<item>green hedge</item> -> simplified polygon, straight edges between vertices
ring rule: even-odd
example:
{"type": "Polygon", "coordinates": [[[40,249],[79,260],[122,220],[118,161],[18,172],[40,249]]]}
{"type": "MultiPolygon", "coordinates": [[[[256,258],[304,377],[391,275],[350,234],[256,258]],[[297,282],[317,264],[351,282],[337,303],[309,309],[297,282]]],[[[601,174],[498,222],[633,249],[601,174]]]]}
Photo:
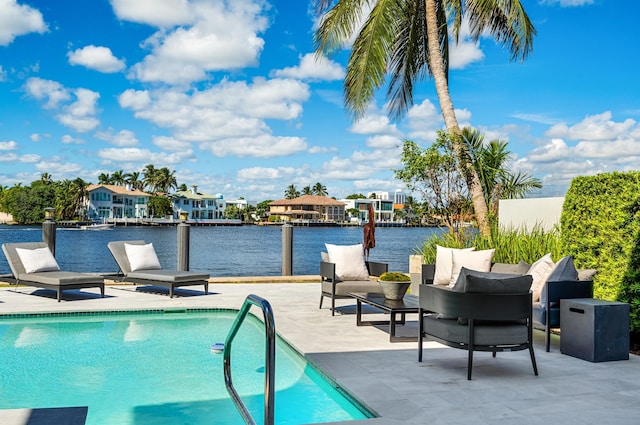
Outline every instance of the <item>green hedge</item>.
{"type": "Polygon", "coordinates": [[[640,171],[623,173],[616,172],[590,176],[584,176],[573,179],[566,195],[561,218],[561,235],[562,251],[573,256],[577,268],[594,268],[598,270],[594,280],[594,297],[607,300],[628,302],[631,306],[631,332],[640,333],[640,171]]]}

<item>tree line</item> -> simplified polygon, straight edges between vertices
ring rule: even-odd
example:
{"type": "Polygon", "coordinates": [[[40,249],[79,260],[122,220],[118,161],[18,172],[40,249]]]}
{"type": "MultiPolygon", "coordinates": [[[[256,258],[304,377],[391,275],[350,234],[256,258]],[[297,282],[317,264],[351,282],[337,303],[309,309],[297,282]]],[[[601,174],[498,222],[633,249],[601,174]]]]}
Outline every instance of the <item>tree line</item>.
{"type": "MultiPolygon", "coordinates": [[[[88,196],[87,188],[91,184],[80,178],[55,181],[50,174],[45,172],[39,180],[33,181],[28,187],[18,183],[10,188],[0,185],[0,210],[11,214],[15,222],[23,224],[36,224],[42,222],[44,218],[44,209],[50,207],[55,208],[55,216],[57,220],[67,220],[86,219],[85,202],[88,196]]],[[[161,194],[167,193],[172,189],[180,188],[186,190],[186,185],[178,187],[174,171],[170,170],[166,167],[156,168],[151,164],[147,164],[141,172],[124,173],[121,169],[110,174],[103,173],[98,176],[98,184],[129,185],[134,189],[144,191],[152,194],[148,206],[149,213],[155,216],[163,216],[172,213],[172,202],[161,194]]]]}

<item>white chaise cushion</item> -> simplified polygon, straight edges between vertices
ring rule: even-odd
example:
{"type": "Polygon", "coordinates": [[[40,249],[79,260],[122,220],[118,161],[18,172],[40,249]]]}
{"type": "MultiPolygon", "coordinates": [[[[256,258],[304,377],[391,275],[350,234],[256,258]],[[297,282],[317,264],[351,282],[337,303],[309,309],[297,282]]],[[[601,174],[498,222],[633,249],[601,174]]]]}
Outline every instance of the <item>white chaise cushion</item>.
{"type": "Polygon", "coordinates": [[[124,243],[126,255],[130,265],[131,271],[161,269],[160,263],[156,254],[152,243],[141,245],[124,243]]]}
{"type": "Polygon", "coordinates": [[[455,251],[469,252],[474,250],[475,248],[471,247],[471,248],[458,249],[454,248],[447,248],[437,245],[436,246],[436,254],[435,271],[433,284],[438,285],[449,285],[452,279],[452,252],[455,251]]]}
{"type": "Polygon", "coordinates": [[[26,273],[31,273],[49,271],[59,271],[60,269],[58,264],[48,247],[41,248],[33,249],[16,248],[16,252],[24,268],[26,273]]]}
{"type": "Polygon", "coordinates": [[[340,280],[369,280],[369,274],[365,263],[363,247],[363,244],[351,245],[339,245],[325,244],[330,261],[335,264],[335,270],[336,278],[340,280]]]}

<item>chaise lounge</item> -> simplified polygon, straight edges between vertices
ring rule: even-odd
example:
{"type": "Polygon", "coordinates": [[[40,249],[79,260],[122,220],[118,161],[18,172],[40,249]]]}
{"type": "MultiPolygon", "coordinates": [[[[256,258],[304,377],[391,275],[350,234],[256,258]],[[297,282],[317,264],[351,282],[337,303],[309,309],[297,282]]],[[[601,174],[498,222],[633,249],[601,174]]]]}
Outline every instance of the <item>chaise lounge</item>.
{"type": "Polygon", "coordinates": [[[108,243],[108,247],[119,267],[123,281],[140,284],[164,287],[169,289],[170,298],[173,298],[175,288],[179,287],[203,285],[205,295],[208,294],[208,288],[210,275],[206,273],[162,269],[152,244],[148,244],[142,240],[132,241],[113,241],[108,243]]]}
{"type": "Polygon", "coordinates": [[[104,295],[104,280],[102,276],[66,271],[61,271],[46,243],[42,242],[25,242],[21,243],[6,243],[1,246],[6,257],[13,274],[16,285],[32,286],[57,291],[57,302],[61,301],[62,292],[66,290],[90,288],[96,287],[100,289],[102,298],[104,295]]]}

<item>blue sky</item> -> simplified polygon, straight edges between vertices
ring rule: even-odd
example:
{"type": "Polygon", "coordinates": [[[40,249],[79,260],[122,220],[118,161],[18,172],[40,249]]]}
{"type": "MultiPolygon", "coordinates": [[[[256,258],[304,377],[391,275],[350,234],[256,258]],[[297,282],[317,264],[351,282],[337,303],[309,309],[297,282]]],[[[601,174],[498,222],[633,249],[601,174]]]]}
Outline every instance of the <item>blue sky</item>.
{"type": "MultiPolygon", "coordinates": [[[[258,201],[281,198],[289,183],[301,188],[321,181],[337,199],[355,193],[403,188],[390,171],[400,167],[399,154],[404,138],[428,147],[443,124],[431,80],[418,85],[414,94],[415,105],[401,121],[391,123],[384,112],[383,92],[361,121],[352,122],[342,106],[342,83],[347,52],[320,63],[314,60],[312,38],[316,20],[309,2],[298,0],[0,0],[0,185],[28,184],[46,171],[56,180],[80,177],[95,184],[100,173],[141,171],[149,163],[174,170],[179,184],[196,185],[208,193],[258,201]]],[[[512,167],[540,177],[545,187],[539,196],[563,196],[573,176],[640,168],[640,85],[637,75],[640,64],[640,36],[636,26],[640,3],[635,1],[621,3],[610,0],[526,0],[522,1],[537,30],[533,54],[524,62],[509,62],[508,54],[487,37],[475,43],[464,37],[451,54],[450,89],[460,124],[478,127],[489,139],[507,140],[513,155],[512,167]]]]}

